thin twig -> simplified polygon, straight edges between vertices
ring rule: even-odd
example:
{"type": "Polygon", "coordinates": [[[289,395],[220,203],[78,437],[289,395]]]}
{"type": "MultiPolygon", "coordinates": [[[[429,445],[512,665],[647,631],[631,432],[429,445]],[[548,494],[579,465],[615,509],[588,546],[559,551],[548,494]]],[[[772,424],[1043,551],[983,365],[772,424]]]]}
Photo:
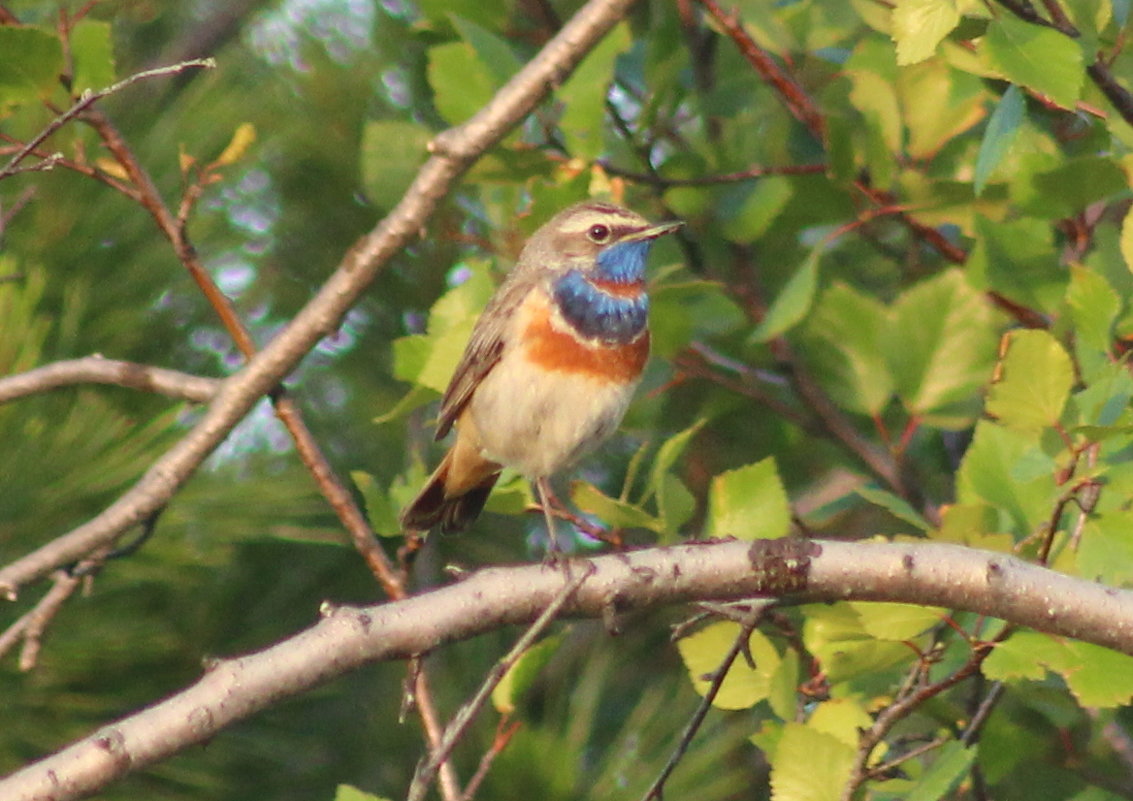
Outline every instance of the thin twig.
{"type": "Polygon", "coordinates": [[[996,681],[982,701],[960,738],[960,742],[966,746],[970,746],[977,741],[982,730],[994,709],[998,704],[1005,692],[1005,685],[1001,681],[996,681]]]}
{"type": "Polygon", "coordinates": [[[58,570],[52,576],[53,586],[36,604],[33,608],[19,618],[0,635],[0,658],[20,640],[24,642],[19,661],[19,670],[28,671],[35,667],[43,636],[47,626],[81,582],[81,578],[63,570],[58,570]]]}
{"type": "Polygon", "coordinates": [[[825,125],[823,117],[817,106],[797,81],[777,64],[774,60],[744,29],[736,14],[727,15],[714,0],[698,0],[702,6],[738,47],[741,53],[765,81],[773,87],[792,115],[796,117],[811,133],[820,142],[824,141],[825,125]]]}
{"type": "Polygon", "coordinates": [[[767,176],[816,174],[825,172],[828,167],[824,164],[787,165],[781,166],[754,166],[744,170],[734,172],[685,178],[672,178],[663,176],[655,172],[648,173],[636,172],[618,167],[603,161],[599,161],[606,173],[633,181],[662,188],[706,186],[735,183],[767,176]]]}
{"type": "Polygon", "coordinates": [[[13,174],[16,166],[43,142],[68,122],[77,117],[99,100],[143,80],[175,74],[191,68],[212,68],[216,66],[215,60],[210,58],[191,60],[168,66],[142,71],[101,90],[85,90],[71,107],[57,117],[18,151],[0,171],[0,180],[13,174]]]}
{"type": "Polygon", "coordinates": [[[497,732],[492,744],[482,756],[476,771],[467,784],[462,795],[462,801],[471,801],[475,796],[495,759],[506,747],[514,735],[521,728],[522,721],[509,721],[502,719],[497,727],[497,732]]]}
{"type": "Polygon", "coordinates": [[[678,744],[660,774],[642,797],[642,801],[661,801],[665,784],[689,748],[694,737],[699,730],[729,671],[738,656],[742,653],[749,653],[748,641],[752,632],[775,601],[765,601],[755,607],[741,624],[741,628],[728,652],[712,675],[708,688],[685,728],[678,744]]]}
{"type": "MultiPolygon", "coordinates": [[[[414,705],[417,709],[425,732],[430,755],[442,752],[445,732],[442,727],[433,697],[424,660],[416,659],[417,665],[414,674],[414,705]]],[[[455,766],[447,753],[441,758],[437,769],[442,798],[446,801],[457,801],[461,798],[460,783],[455,766]]]]}
{"type": "Polygon", "coordinates": [[[450,756],[452,750],[486,702],[495,688],[510,669],[543,633],[566,603],[595,572],[593,564],[586,562],[583,569],[563,586],[561,590],[507,653],[493,666],[477,691],[457,712],[446,728],[440,744],[417,768],[407,796],[407,801],[421,801],[436,773],[438,766],[450,756]]]}

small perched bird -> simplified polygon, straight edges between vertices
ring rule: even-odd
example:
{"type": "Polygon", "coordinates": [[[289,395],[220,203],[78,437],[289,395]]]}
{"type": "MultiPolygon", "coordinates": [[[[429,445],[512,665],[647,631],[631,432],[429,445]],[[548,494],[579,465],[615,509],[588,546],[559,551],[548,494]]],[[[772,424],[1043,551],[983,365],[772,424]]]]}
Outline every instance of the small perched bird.
{"type": "Polygon", "coordinates": [[[436,435],[438,441],[456,424],[456,440],[422,490],[400,515],[403,530],[424,531],[437,527],[446,532],[463,529],[478,517],[504,465],[514,468],[533,482],[545,513],[552,550],[555,546],[549,478],[606,439],[620,423],[646,363],[649,347],[645,262],[652,241],[681,227],[680,221],[654,225],[638,214],[611,203],[590,201],[568,207],[531,235],[514,268],[481,314],[442,401],[436,435]]]}

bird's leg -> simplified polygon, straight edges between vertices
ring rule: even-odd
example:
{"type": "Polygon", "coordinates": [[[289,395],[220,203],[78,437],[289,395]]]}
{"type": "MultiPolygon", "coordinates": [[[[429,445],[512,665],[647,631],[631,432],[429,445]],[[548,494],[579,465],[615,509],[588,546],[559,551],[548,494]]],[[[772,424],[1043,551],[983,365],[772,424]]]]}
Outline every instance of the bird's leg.
{"type": "Polygon", "coordinates": [[[563,553],[559,546],[555,531],[554,520],[554,510],[563,506],[557,498],[551,488],[548,477],[538,477],[533,481],[546,522],[549,541],[547,557],[547,561],[554,564],[560,561],[563,557],[563,553]]]}
{"type": "Polygon", "coordinates": [[[608,529],[593,523],[581,516],[571,511],[551,490],[549,482],[545,483],[544,488],[540,489],[536,479],[536,490],[539,495],[540,509],[544,515],[548,514],[571,523],[580,533],[611,546],[617,550],[622,550],[625,546],[619,529],[608,529]]]}

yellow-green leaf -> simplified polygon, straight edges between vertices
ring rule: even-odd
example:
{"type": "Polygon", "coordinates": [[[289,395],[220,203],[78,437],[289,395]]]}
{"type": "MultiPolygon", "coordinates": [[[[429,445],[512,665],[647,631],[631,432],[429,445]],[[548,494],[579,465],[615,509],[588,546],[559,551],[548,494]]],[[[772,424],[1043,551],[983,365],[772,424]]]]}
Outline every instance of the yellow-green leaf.
{"type": "Polygon", "coordinates": [[[910,65],[924,60],[933,55],[939,42],[959,24],[960,16],[953,0],[898,0],[892,15],[892,36],[897,45],[897,64],[910,65]]]}
{"type": "Polygon", "coordinates": [[[741,539],[766,539],[782,537],[788,533],[791,513],[786,493],[779,477],[773,456],[760,462],[720,474],[713,479],[710,491],[708,533],[712,537],[735,537],[741,539]]]}
{"type": "Polygon", "coordinates": [[[1060,343],[1045,330],[1016,330],[1008,334],[1008,347],[1006,355],[1001,362],[999,379],[991,388],[987,404],[987,412],[1008,427],[1023,430],[1039,430],[1053,425],[1058,422],[1074,382],[1074,371],[1070,358],[1060,343]]]}

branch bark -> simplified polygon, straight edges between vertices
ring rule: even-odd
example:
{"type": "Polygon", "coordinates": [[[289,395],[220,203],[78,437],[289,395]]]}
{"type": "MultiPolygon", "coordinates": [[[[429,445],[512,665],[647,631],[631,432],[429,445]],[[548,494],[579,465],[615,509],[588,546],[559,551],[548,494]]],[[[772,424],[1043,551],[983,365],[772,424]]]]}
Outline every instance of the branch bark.
{"type": "Polygon", "coordinates": [[[113,385],[162,394],[171,397],[198,403],[207,402],[213,398],[221,384],[221,379],[202,377],[178,371],[126,361],[107,359],[97,355],[59,361],[26,372],[0,378],[0,404],[28,396],[78,384],[89,383],[113,385]]]}
{"type": "MultiPolygon", "coordinates": [[[[1073,578],[1007,555],[944,544],[781,540],[707,542],[604,556],[589,560],[594,571],[562,606],[561,615],[598,618],[675,603],[780,596],[796,602],[851,600],[910,602],[981,613],[1054,634],[1073,637],[1133,655],[1133,593],[1073,578]]],[[[102,728],[57,753],[0,781],[0,797],[14,801],[61,801],[91,794],[126,774],[167,757],[273,704],[371,662],[402,659],[509,625],[532,623],[562,593],[572,577],[541,565],[485,569],[456,584],[403,600],[365,607],[328,607],[319,623],[293,637],[254,654],[218,662],[195,684],[159,703],[102,728]]]]}
{"type": "Polygon", "coordinates": [[[468,122],[440,134],[430,145],[431,156],[399,203],[381,223],[356,243],[321,289],[284,330],[241,370],[226,381],[194,429],[153,464],[138,482],[98,516],[0,570],[0,594],[14,599],[19,588],[60,565],[75,561],[99,546],[104,546],[163,506],[261,397],[275,388],[318,341],[335,330],[347,311],[395,253],[417,236],[438,204],[475,160],[522,120],[567,75],[628,10],[634,0],[592,0],[468,122]]]}

